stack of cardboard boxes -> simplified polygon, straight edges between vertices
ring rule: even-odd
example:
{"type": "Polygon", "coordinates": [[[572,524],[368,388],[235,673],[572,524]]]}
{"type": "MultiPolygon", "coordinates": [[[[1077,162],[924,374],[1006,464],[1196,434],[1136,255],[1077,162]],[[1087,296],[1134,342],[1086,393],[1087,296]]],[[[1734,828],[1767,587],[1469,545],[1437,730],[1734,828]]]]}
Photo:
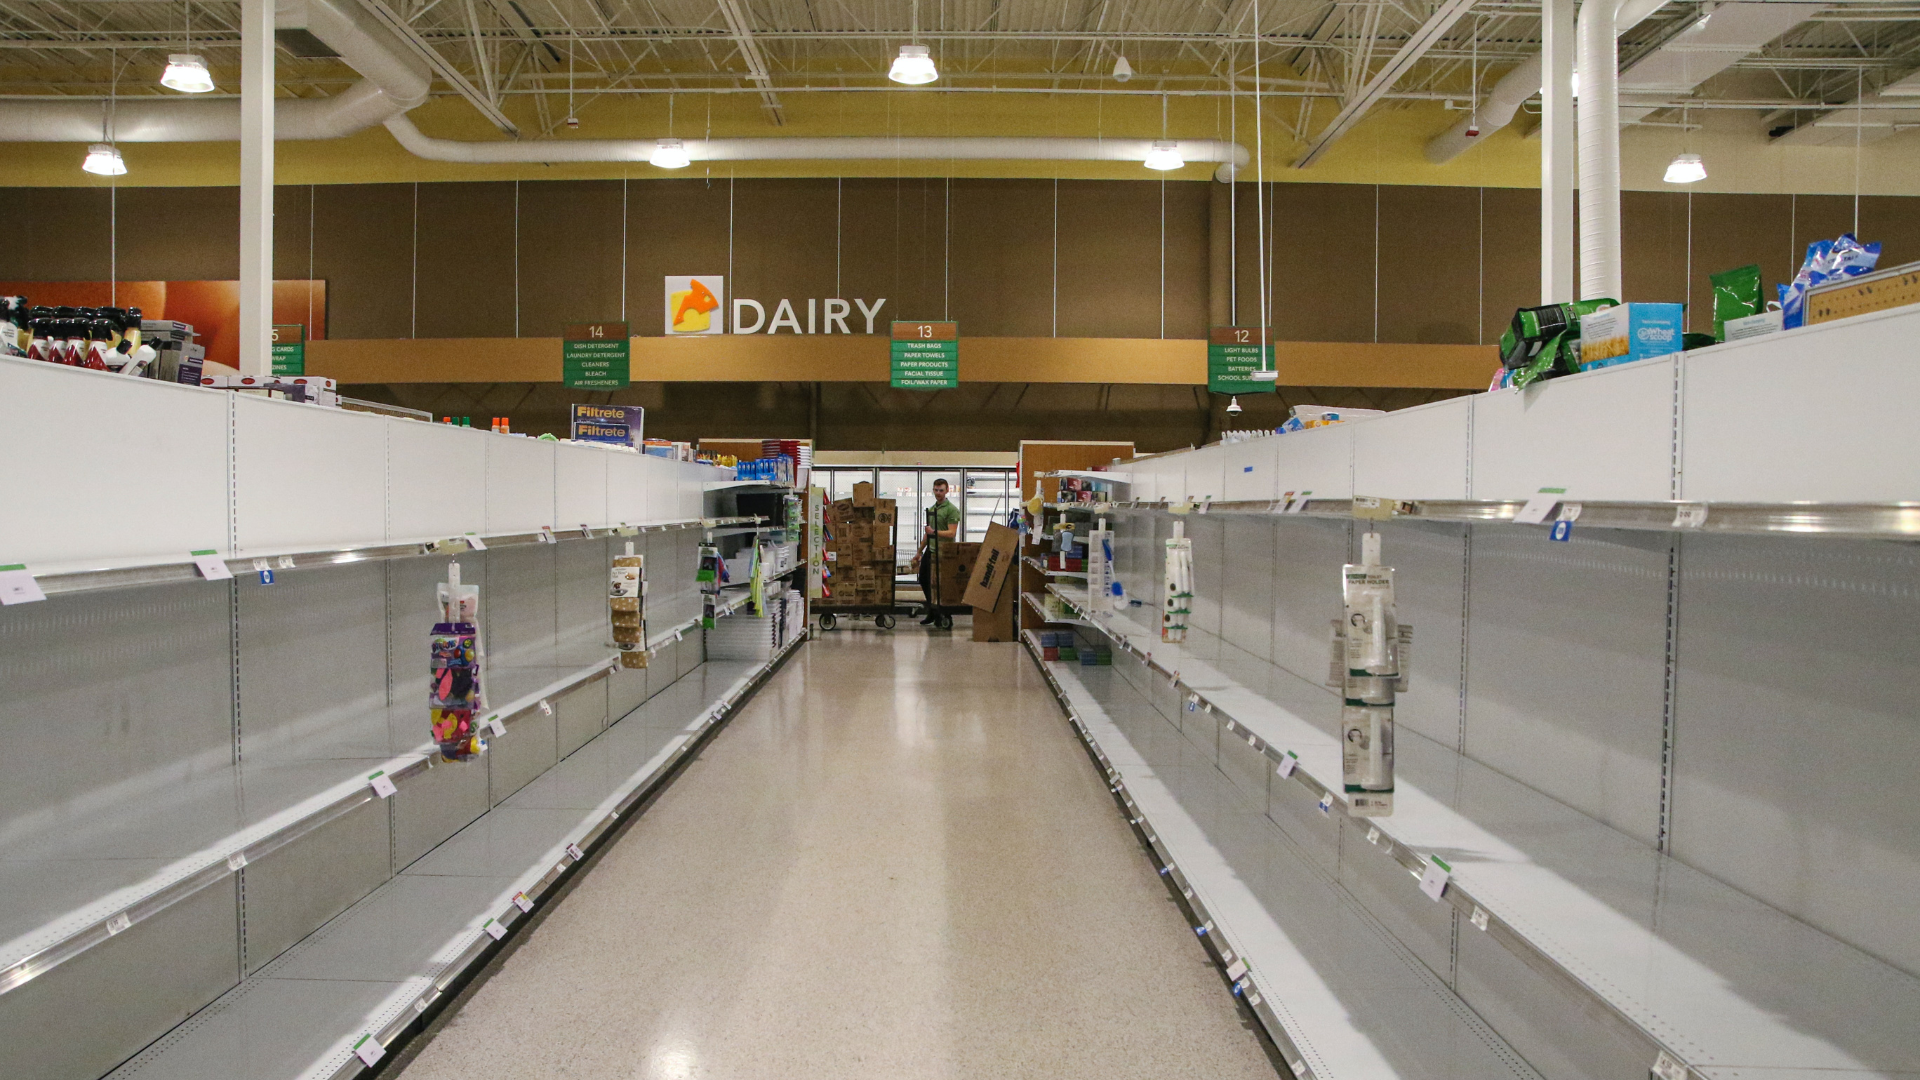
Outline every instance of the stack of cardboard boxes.
{"type": "Polygon", "coordinates": [[[825,556],[831,574],[829,584],[832,594],[827,606],[893,606],[894,597],[896,501],[876,498],[872,483],[856,483],[852,498],[832,501],[827,508],[825,556]]]}

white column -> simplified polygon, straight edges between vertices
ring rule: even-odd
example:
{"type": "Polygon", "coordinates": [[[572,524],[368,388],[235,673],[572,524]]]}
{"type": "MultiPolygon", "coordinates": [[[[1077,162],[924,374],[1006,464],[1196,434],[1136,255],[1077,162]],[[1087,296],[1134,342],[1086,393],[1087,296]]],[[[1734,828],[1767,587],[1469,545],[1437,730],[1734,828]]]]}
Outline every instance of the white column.
{"type": "Polygon", "coordinates": [[[1617,59],[1615,22],[1618,0],[1584,0],[1578,16],[1578,61],[1580,85],[1577,109],[1579,139],[1580,217],[1580,295],[1582,299],[1621,298],[1620,146],[1617,59]]]}
{"type": "Polygon", "coordinates": [[[241,0],[242,63],[241,96],[240,344],[239,361],[241,374],[263,375],[270,372],[273,270],[274,131],[274,0],[241,0]]]}
{"type": "Polygon", "coordinates": [[[1542,0],[1543,28],[1542,73],[1541,242],[1541,304],[1565,303],[1575,299],[1574,252],[1575,127],[1572,82],[1575,48],[1575,0],[1542,0]]]}

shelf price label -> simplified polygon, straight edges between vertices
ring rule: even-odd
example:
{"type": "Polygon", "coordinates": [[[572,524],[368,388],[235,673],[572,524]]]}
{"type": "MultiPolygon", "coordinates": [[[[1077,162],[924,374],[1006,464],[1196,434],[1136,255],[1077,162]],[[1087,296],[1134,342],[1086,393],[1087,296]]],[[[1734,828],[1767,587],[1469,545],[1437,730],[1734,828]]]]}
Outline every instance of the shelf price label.
{"type": "Polygon", "coordinates": [[[630,348],[629,325],[624,321],[566,324],[563,329],[562,352],[564,385],[569,388],[600,389],[619,389],[627,387],[630,381],[630,348]]]}
{"type": "Polygon", "coordinates": [[[891,347],[891,387],[900,389],[931,390],[956,388],[958,380],[958,337],[957,322],[897,322],[892,322],[891,347]]]}
{"type": "Polygon", "coordinates": [[[299,377],[305,375],[304,352],[306,327],[302,324],[276,324],[271,327],[271,373],[276,376],[290,376],[299,377]]]}
{"type": "Polygon", "coordinates": [[[1274,349],[1266,329],[1257,327],[1214,327],[1209,330],[1208,349],[1208,388],[1210,392],[1233,395],[1276,392],[1277,381],[1256,381],[1251,377],[1254,370],[1274,370],[1274,349]]]}
{"type": "Polygon", "coordinates": [[[0,605],[45,601],[45,594],[24,564],[0,565],[0,605]]]}

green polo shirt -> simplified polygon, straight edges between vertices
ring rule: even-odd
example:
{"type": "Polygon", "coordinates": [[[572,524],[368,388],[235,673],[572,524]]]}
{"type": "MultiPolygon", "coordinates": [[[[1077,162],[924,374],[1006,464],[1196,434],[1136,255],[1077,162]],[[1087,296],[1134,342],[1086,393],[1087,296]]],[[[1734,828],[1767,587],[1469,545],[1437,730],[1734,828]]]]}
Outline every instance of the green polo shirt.
{"type": "MultiPolygon", "coordinates": [[[[929,543],[930,551],[937,548],[941,541],[938,533],[959,523],[962,517],[959,509],[950,499],[935,504],[927,510],[936,534],[929,543]]],[[[954,539],[958,540],[957,530],[954,539]]]]}

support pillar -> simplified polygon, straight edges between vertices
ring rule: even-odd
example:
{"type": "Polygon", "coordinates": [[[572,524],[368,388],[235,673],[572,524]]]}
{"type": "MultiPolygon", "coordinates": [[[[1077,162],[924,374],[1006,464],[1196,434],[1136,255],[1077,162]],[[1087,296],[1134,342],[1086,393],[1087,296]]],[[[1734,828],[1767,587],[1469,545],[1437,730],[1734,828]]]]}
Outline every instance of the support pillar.
{"type": "Polygon", "coordinates": [[[1575,185],[1575,123],[1572,84],[1575,50],[1575,0],[1542,0],[1543,30],[1542,68],[1541,247],[1541,304],[1565,303],[1575,299],[1574,189],[1575,185]]]}
{"type": "Polygon", "coordinates": [[[271,0],[241,0],[242,69],[241,99],[240,332],[239,362],[241,374],[264,375],[271,372],[271,344],[273,273],[274,134],[274,39],[275,3],[271,0]]]}

